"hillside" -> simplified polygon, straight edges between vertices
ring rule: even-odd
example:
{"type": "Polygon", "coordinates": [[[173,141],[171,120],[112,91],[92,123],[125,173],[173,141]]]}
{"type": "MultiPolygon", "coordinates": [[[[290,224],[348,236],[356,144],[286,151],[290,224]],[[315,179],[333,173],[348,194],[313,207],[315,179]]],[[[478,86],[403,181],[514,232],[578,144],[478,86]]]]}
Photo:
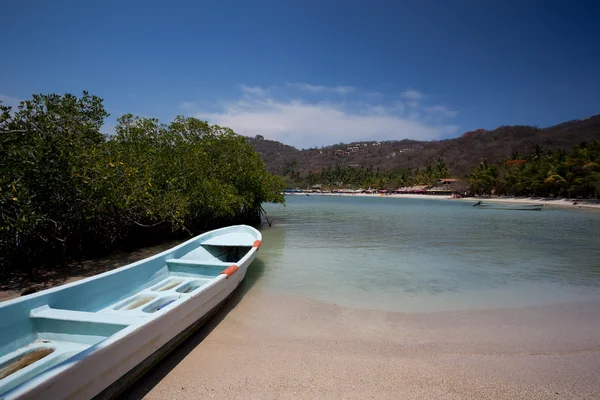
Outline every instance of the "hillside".
{"type": "Polygon", "coordinates": [[[439,158],[443,158],[452,175],[459,176],[467,174],[473,166],[483,159],[493,162],[499,162],[517,152],[521,154],[531,152],[535,146],[541,146],[546,149],[571,149],[574,145],[585,141],[589,142],[600,138],[600,114],[586,119],[571,121],[547,128],[539,128],[527,126],[502,126],[491,131],[481,130],[465,133],[457,138],[439,141],[423,141],[405,140],[378,142],[362,142],[346,144],[340,144],[319,148],[300,150],[276,141],[265,140],[260,137],[250,139],[255,149],[267,165],[269,171],[279,175],[284,175],[294,171],[304,175],[311,171],[315,172],[327,167],[339,166],[344,167],[372,166],[387,171],[406,167],[421,168],[429,162],[433,162],[439,158]]]}

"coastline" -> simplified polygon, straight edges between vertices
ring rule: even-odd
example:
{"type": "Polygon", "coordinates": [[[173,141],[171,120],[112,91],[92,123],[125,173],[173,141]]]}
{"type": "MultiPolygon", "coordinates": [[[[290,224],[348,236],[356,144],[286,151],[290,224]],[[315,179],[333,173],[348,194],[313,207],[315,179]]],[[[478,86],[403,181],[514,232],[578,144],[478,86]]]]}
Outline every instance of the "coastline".
{"type": "Polygon", "coordinates": [[[530,204],[543,204],[544,206],[559,207],[563,207],[575,209],[585,208],[594,209],[600,209],[600,200],[586,199],[549,198],[533,197],[524,198],[518,197],[468,197],[455,200],[470,201],[474,202],[479,200],[484,201],[504,203],[514,203],[521,204],[525,203],[530,204]]]}
{"type": "MultiPolygon", "coordinates": [[[[443,200],[475,202],[480,201],[504,203],[529,204],[542,204],[546,206],[571,208],[574,209],[587,208],[600,210],[600,200],[588,199],[546,198],[538,197],[491,197],[487,196],[481,197],[469,197],[455,198],[445,195],[409,194],[393,194],[387,195],[359,193],[349,194],[327,193],[310,193],[309,196],[331,196],[354,197],[378,197],[403,199],[401,198],[436,200],[443,200]]],[[[306,193],[295,193],[293,194],[286,194],[286,196],[306,196],[306,193]]]]}
{"type": "Polygon", "coordinates": [[[600,392],[600,381],[596,379],[600,368],[600,299],[584,302],[506,309],[457,311],[413,314],[349,308],[286,295],[251,290],[233,301],[211,325],[197,333],[130,389],[125,398],[132,399],[254,398],[259,399],[284,398],[394,398],[505,399],[596,398],[600,392]]]}
{"type": "Polygon", "coordinates": [[[600,335],[600,296],[585,301],[563,302],[540,306],[410,313],[362,309],[269,292],[245,282],[217,315],[132,386],[122,398],[128,399],[199,398],[269,399],[274,398],[374,398],[522,399],[557,399],[568,398],[595,399],[600,393],[600,335]]]}
{"type": "MultiPolygon", "coordinates": [[[[581,301],[558,301],[548,305],[424,312],[404,312],[363,309],[266,291],[247,276],[240,289],[210,321],[132,386],[121,399],[164,399],[229,398],[238,399],[313,398],[452,399],[559,399],[568,398],[597,399],[600,392],[600,335],[600,295],[595,293],[581,301]]],[[[79,275],[97,272],[94,268],[126,263],[121,259],[99,260],[81,266],[79,275]]],[[[157,247],[126,255],[128,263],[157,251],[157,247]]],[[[447,197],[418,196],[411,197],[432,200],[453,200],[447,197]]],[[[401,198],[406,195],[387,196],[401,198]]]]}

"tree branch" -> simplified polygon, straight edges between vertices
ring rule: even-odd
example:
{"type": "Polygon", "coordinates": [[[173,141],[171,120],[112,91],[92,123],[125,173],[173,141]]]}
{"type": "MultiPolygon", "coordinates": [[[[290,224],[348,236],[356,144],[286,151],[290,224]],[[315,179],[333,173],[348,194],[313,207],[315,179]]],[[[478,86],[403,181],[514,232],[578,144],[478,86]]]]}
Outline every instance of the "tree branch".
{"type": "Polygon", "coordinates": [[[136,221],[132,220],[133,223],[137,225],[142,227],[149,228],[159,225],[165,222],[164,220],[151,225],[148,225],[142,224],[136,221]]]}
{"type": "Polygon", "coordinates": [[[269,219],[266,212],[262,206],[261,204],[260,209],[261,212],[264,216],[270,228],[272,225],[272,224],[275,220],[275,218],[273,218],[269,219]]]}

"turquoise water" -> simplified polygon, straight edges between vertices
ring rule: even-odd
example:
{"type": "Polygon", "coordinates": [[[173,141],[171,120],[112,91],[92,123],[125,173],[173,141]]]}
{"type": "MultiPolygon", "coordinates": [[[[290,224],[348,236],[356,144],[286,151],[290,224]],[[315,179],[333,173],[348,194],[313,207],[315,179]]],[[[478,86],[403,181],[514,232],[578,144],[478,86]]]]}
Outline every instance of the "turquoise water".
{"type": "Polygon", "coordinates": [[[474,209],[469,202],[371,197],[289,196],[286,206],[266,206],[268,216],[276,218],[272,228],[262,228],[264,243],[259,254],[264,269],[256,284],[256,289],[298,296],[355,307],[415,312],[462,309],[495,308],[535,305],[600,298],[600,212],[546,208],[540,212],[474,209]]]}

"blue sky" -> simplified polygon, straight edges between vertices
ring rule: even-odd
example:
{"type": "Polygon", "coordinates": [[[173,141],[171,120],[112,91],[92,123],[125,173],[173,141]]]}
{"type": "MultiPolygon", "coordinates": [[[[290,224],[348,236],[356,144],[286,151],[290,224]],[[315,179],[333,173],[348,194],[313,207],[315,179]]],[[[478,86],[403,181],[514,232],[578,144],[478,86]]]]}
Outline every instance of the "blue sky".
{"type": "Polygon", "coordinates": [[[600,3],[589,1],[382,1],[173,1],[101,1],[5,2],[0,17],[3,59],[0,75],[0,99],[10,105],[35,93],[80,93],[85,89],[104,98],[106,108],[111,114],[104,129],[110,133],[119,114],[128,113],[157,117],[166,122],[179,114],[194,116],[230,127],[244,135],[261,134],[302,148],[356,140],[413,139],[437,139],[457,136],[468,130],[509,124],[550,125],[600,113],[600,26],[597,22],[600,3]]]}

